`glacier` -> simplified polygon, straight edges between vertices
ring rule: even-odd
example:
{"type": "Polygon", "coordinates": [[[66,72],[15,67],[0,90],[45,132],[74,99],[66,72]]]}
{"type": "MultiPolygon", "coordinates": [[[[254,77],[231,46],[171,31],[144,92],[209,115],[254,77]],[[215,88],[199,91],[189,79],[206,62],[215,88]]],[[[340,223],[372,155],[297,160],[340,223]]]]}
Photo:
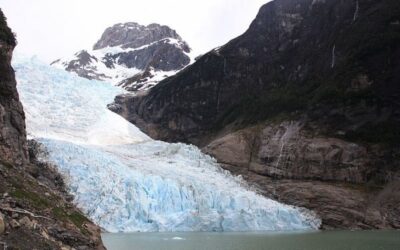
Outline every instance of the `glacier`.
{"type": "Polygon", "coordinates": [[[122,89],[105,82],[87,80],[47,65],[34,58],[16,56],[13,60],[13,66],[16,72],[19,94],[25,110],[28,135],[44,145],[47,151],[40,155],[40,159],[54,164],[65,179],[68,190],[74,197],[74,203],[90,218],[108,232],[155,232],[178,231],[233,231],[310,230],[317,229],[321,222],[311,211],[279,203],[258,194],[253,190],[239,177],[235,177],[221,168],[213,158],[202,153],[197,147],[178,143],[172,144],[153,140],[143,133],[136,127],[106,108],[107,104],[111,103],[116,95],[124,93],[122,89]]]}

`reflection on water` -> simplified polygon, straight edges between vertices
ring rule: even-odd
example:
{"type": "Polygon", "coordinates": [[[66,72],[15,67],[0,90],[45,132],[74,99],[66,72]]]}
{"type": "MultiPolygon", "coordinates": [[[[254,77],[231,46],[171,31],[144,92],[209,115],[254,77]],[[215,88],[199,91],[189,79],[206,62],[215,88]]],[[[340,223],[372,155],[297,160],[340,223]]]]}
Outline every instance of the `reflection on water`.
{"type": "Polygon", "coordinates": [[[103,234],[103,241],[108,250],[400,250],[400,231],[332,231],[328,232],[288,233],[182,233],[146,233],[124,234],[103,234]]]}

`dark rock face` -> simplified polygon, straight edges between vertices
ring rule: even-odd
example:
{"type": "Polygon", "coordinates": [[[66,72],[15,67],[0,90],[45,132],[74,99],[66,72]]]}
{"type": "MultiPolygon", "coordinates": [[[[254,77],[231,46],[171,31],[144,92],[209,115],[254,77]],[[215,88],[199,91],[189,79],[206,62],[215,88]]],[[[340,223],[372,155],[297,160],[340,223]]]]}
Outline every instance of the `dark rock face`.
{"type": "MultiPolygon", "coordinates": [[[[147,26],[140,25],[131,21],[130,23],[118,24],[115,25],[106,29],[99,41],[94,45],[93,49],[96,50],[102,49],[106,47],[111,47],[120,46],[123,48],[136,48],[153,43],[154,42],[159,41],[165,38],[173,38],[179,40],[183,39],[178,35],[176,31],[172,29],[167,26],[163,26],[158,24],[151,24],[147,26]]],[[[189,48],[190,47],[186,46],[184,51],[189,52],[189,48]]]]}
{"type": "MultiPolygon", "coordinates": [[[[145,88],[144,83],[151,81],[142,81],[146,78],[138,78],[139,75],[152,70],[162,75],[162,72],[179,71],[190,63],[191,59],[188,55],[191,50],[189,47],[176,32],[167,26],[163,26],[156,24],[144,26],[134,23],[127,23],[123,24],[117,24],[106,29],[101,38],[95,45],[93,51],[88,51],[84,50],[75,54],[75,59],[71,60],[65,60],[59,59],[51,64],[62,68],[70,72],[76,72],[79,76],[93,80],[107,80],[115,83],[119,83],[129,90],[145,88]],[[138,81],[132,81],[134,75],[138,81]]],[[[148,88],[154,86],[154,80],[149,84],[148,88]]]]}
{"type": "Polygon", "coordinates": [[[321,135],[315,136],[315,131],[306,126],[300,121],[285,121],[281,122],[269,122],[228,134],[217,139],[205,147],[204,151],[214,156],[225,164],[239,166],[260,175],[281,179],[306,179],[328,181],[337,181],[358,184],[368,183],[379,184],[386,183],[400,178],[400,159],[397,148],[380,145],[371,145],[356,143],[333,137],[321,135]]]}
{"type": "Polygon", "coordinates": [[[129,68],[135,68],[143,70],[149,69],[150,67],[156,70],[164,71],[168,71],[177,70],[181,69],[190,63],[190,58],[182,52],[182,47],[177,47],[173,44],[169,43],[169,40],[162,40],[157,42],[153,43],[144,49],[137,50],[123,53],[119,53],[111,56],[111,60],[114,64],[117,61],[123,63],[129,68]]]}
{"type": "MultiPolygon", "coordinates": [[[[105,74],[97,72],[97,71],[98,70],[90,65],[98,63],[98,59],[94,56],[90,55],[87,51],[83,50],[83,51],[77,53],[76,55],[76,59],[71,61],[66,64],[66,70],[70,72],[74,72],[76,73],[81,77],[83,77],[92,80],[99,80],[108,78],[105,74]]],[[[58,62],[53,62],[56,63],[58,62]]]]}
{"type": "MultiPolygon", "coordinates": [[[[380,197],[388,194],[388,189],[397,188],[400,177],[400,134],[398,130],[400,123],[400,24],[400,6],[396,0],[375,1],[371,0],[275,0],[263,6],[248,30],[241,36],[201,57],[193,64],[176,75],[166,79],[145,94],[136,96],[128,95],[117,97],[110,109],[120,114],[156,139],[188,142],[203,147],[204,151],[214,156],[229,170],[236,174],[242,174],[251,183],[257,185],[264,194],[288,203],[314,209],[322,217],[325,228],[399,228],[399,212],[394,203],[386,204],[380,197]]],[[[391,202],[400,199],[394,194],[390,198],[391,202]]]]}
{"type": "Polygon", "coordinates": [[[398,133],[393,131],[400,121],[398,99],[400,95],[399,80],[399,25],[395,25],[399,12],[398,3],[393,0],[377,1],[359,0],[357,16],[356,11],[357,1],[276,0],[263,6],[248,31],[221,48],[210,52],[199,59],[192,65],[177,75],[165,80],[146,95],[126,104],[132,116],[137,115],[146,122],[159,128],[160,133],[156,138],[165,140],[195,142],[212,131],[217,131],[230,124],[240,128],[284,113],[306,112],[313,120],[318,119],[332,131],[339,130],[347,137],[359,137],[371,141],[381,140],[384,138],[368,138],[368,131],[389,130],[396,134],[386,137],[400,138],[398,133]]]}
{"type": "Polygon", "coordinates": [[[153,78],[154,76],[150,70],[148,69],[143,72],[144,73],[139,73],[119,83],[119,85],[127,90],[132,92],[136,92],[143,88],[147,88],[145,87],[149,86],[149,79],[153,78]]]}
{"type": "Polygon", "coordinates": [[[25,130],[25,117],[21,102],[20,102],[16,87],[15,75],[11,66],[11,62],[13,50],[16,45],[14,37],[11,31],[7,26],[3,13],[0,10],[0,158],[5,161],[18,165],[24,165],[27,161],[26,131],[25,130]]]}

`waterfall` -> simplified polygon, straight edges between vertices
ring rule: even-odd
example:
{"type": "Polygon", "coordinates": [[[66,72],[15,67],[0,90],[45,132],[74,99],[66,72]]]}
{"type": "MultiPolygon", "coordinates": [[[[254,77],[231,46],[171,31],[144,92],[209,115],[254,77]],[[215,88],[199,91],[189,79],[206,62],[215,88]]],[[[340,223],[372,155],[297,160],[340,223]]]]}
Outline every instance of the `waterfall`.
{"type": "Polygon", "coordinates": [[[360,1],[356,0],[356,6],[353,18],[353,22],[355,22],[358,17],[359,13],[359,2],[360,1]]]}
{"type": "Polygon", "coordinates": [[[334,68],[335,66],[336,61],[336,57],[335,53],[336,45],[334,45],[332,49],[332,55],[331,64],[331,68],[334,68]]]}

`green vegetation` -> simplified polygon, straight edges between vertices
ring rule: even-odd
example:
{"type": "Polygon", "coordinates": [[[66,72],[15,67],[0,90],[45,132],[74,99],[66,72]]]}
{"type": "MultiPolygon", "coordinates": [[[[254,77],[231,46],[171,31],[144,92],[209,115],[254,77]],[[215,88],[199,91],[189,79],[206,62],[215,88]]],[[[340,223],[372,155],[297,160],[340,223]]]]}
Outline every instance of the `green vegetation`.
{"type": "Polygon", "coordinates": [[[338,185],[340,185],[348,189],[349,189],[361,192],[366,194],[377,193],[383,190],[383,186],[375,183],[358,184],[346,183],[338,183],[338,185]]]}
{"type": "Polygon", "coordinates": [[[4,161],[0,159],[0,165],[2,165],[9,169],[12,169],[13,167],[13,165],[11,163],[4,161]]]}
{"type": "Polygon", "coordinates": [[[267,120],[274,119],[277,117],[289,117],[293,118],[299,111],[303,111],[311,109],[316,106],[326,105],[330,103],[343,103],[349,99],[344,89],[334,84],[320,84],[315,80],[311,80],[302,86],[298,86],[295,84],[288,84],[284,86],[274,88],[261,95],[243,98],[238,104],[231,107],[219,121],[222,126],[233,121],[239,116],[245,125],[267,120]]]}
{"type": "Polygon", "coordinates": [[[82,227],[84,223],[89,222],[87,218],[80,213],[75,211],[76,212],[71,213],[68,217],[74,224],[82,230],[83,229],[82,227]]]}
{"type": "Polygon", "coordinates": [[[21,200],[26,200],[31,203],[31,204],[37,208],[46,208],[50,206],[50,204],[48,200],[42,198],[36,193],[25,190],[18,187],[12,192],[11,191],[11,196],[21,200]]]}
{"type": "MultiPolygon", "coordinates": [[[[331,83],[320,84],[316,89],[310,90],[315,86],[311,80],[309,84],[300,88],[294,85],[273,89],[263,95],[252,97],[243,98],[238,104],[231,107],[220,119],[217,124],[217,130],[233,122],[240,128],[261,122],[270,121],[270,122],[294,119],[298,118],[300,114],[312,113],[314,111],[319,110],[329,116],[329,110],[353,107],[364,110],[368,113],[370,108],[382,106],[384,101],[376,93],[378,92],[371,87],[362,90],[352,91],[343,87],[339,84],[331,83]]],[[[399,124],[390,120],[374,124],[366,125],[353,132],[348,133],[343,139],[367,143],[378,143],[392,145],[396,144],[400,142],[400,132],[398,129],[399,124]]],[[[342,120],[340,124],[351,123],[351,121],[342,120]]],[[[333,128],[336,125],[332,124],[333,128]]]]}
{"type": "Polygon", "coordinates": [[[298,88],[283,87],[285,88],[279,88],[273,89],[263,95],[249,97],[245,97],[239,101],[239,103],[231,107],[222,117],[219,122],[220,126],[230,123],[240,117],[242,125],[252,124],[278,116],[288,116],[293,112],[304,110],[307,106],[306,96],[302,93],[305,90],[298,88]]]}
{"type": "Polygon", "coordinates": [[[52,212],[55,218],[62,221],[67,221],[71,222],[77,227],[78,227],[81,232],[86,235],[90,235],[90,233],[84,227],[84,223],[89,222],[89,220],[84,216],[80,213],[76,211],[71,212],[73,213],[68,213],[65,209],[58,207],[52,208],[52,212]]]}
{"type": "MultiPolygon", "coordinates": [[[[292,119],[297,117],[318,114],[312,118],[314,122],[323,121],[334,111],[331,119],[343,119],[337,124],[328,124],[327,132],[333,135],[337,132],[337,125],[348,128],[357,127],[353,132],[346,133],[343,139],[360,142],[392,145],[400,143],[399,123],[392,117],[385,118],[381,121],[363,121],[362,114],[369,115],[375,111],[378,113],[391,108],[395,108],[400,94],[396,92],[398,88],[393,78],[397,74],[395,66],[395,55],[400,43],[400,26],[390,24],[398,20],[399,7],[395,10],[374,12],[367,16],[361,16],[358,22],[341,30],[337,30],[337,35],[324,43],[327,54],[321,50],[316,56],[306,60],[308,64],[307,78],[303,79],[289,78],[273,67],[269,68],[268,75],[263,81],[273,83],[265,86],[267,88],[250,96],[244,96],[227,110],[219,119],[215,129],[219,130],[228,124],[234,124],[240,128],[257,123],[274,120],[278,117],[286,117],[292,119]],[[326,64],[326,55],[330,55],[330,49],[334,43],[340,54],[339,60],[333,69],[327,69],[319,66],[326,64]],[[361,115],[349,118],[348,115],[353,116],[352,111],[361,115]],[[365,24],[370,19],[377,20],[373,23],[365,24]],[[366,123],[360,127],[356,126],[359,122],[366,123]],[[376,29],[382,32],[369,32],[376,29]],[[358,80],[362,81],[357,87],[358,80]]],[[[288,55],[276,63],[278,65],[293,61],[292,55],[288,55]]],[[[305,48],[298,56],[299,59],[304,54],[313,54],[313,50],[309,51],[305,48]]],[[[393,4],[387,6],[399,6],[393,4]]],[[[377,120],[380,115],[376,114],[377,120]]]]}

